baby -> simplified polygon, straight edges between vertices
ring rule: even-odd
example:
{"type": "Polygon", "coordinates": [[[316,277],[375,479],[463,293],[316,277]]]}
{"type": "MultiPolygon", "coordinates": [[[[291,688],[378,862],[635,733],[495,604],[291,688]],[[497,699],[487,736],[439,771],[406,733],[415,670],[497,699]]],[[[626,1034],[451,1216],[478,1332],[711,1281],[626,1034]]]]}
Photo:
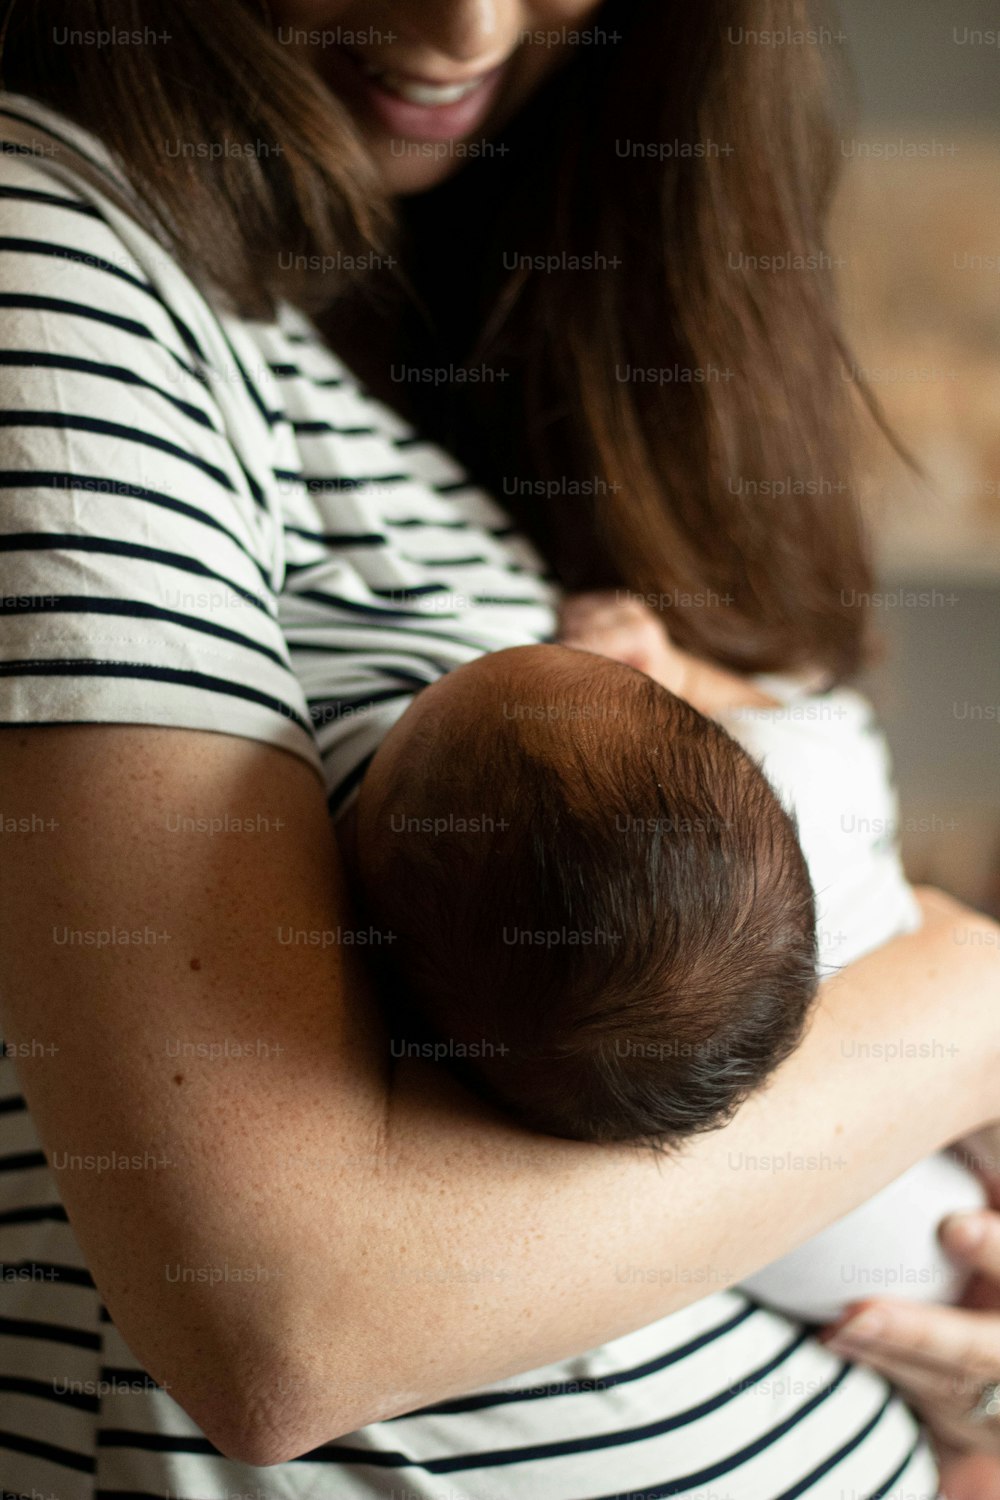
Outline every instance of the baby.
{"type": "MultiPolygon", "coordinates": [[[[918,923],[918,912],[898,862],[886,752],[864,701],[848,690],[814,696],[779,678],[750,682],[674,648],[658,617],[633,600],[584,595],[563,607],[562,646],[525,646],[482,657],[424,689],[386,737],[362,783],[357,813],[356,869],[371,920],[395,935],[386,980],[394,1034],[439,1044],[474,1086],[532,1128],[579,1139],[677,1146],[692,1134],[721,1125],[799,1042],[822,967],[841,966],[918,923]]],[[[957,1279],[936,1245],[935,1228],[943,1214],[982,1203],[979,1184],[947,1157],[924,1162],[879,1197],[748,1284],[754,1293],[802,1317],[825,1320],[859,1297],[889,1291],[943,1300],[957,1292],[957,1279]]]]}
{"type": "Polygon", "coordinates": [[[548,1133],[598,1142],[629,1141],[670,1145],[723,1122],[797,1044],[817,988],[814,906],[809,876],[792,820],[752,759],[721,727],[649,676],[619,662],[561,645],[536,645],[493,653],[459,668],[422,691],[384,740],[362,784],[357,813],[358,865],[368,916],[379,929],[393,933],[386,991],[402,1000],[392,1019],[396,1032],[440,1041],[477,1086],[526,1125],[548,1133]]]}

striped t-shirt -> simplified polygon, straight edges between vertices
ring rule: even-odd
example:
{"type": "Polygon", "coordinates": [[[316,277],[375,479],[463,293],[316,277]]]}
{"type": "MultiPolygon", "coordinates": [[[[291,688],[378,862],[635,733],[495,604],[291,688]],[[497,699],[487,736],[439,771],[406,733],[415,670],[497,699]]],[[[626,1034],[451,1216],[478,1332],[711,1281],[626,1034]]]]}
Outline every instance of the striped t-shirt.
{"type": "MultiPolygon", "coordinates": [[[[530,547],[454,462],[372,399],[293,309],[267,324],[220,315],[132,216],[129,188],[98,144],[30,100],[0,95],[0,269],[2,722],[128,722],[218,730],[289,748],[323,769],[333,809],[345,805],[381,735],[420,685],[485,650],[546,638],[553,631],[552,592],[530,547]]],[[[692,1500],[876,1500],[931,1500],[936,1470],[911,1413],[878,1376],[840,1361],[799,1326],[725,1287],[725,1267],[703,1275],[669,1263],[620,1266],[622,1280],[690,1281],[704,1296],[685,1310],[586,1354],[352,1434],[285,1465],[257,1470],[221,1458],[183,1410],[143,1373],[103,1308],[69,1224],[17,1082],[17,1056],[0,1057],[0,1493],[70,1500],[133,1496],[175,1500],[306,1500],[609,1500],[688,1496],[692,1500]]]]}

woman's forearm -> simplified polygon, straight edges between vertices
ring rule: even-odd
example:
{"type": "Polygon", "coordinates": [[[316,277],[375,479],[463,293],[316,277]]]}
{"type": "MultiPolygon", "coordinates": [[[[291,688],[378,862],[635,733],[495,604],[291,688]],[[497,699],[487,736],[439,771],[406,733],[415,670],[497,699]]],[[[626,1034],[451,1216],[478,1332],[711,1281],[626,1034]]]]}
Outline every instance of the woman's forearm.
{"type": "Polygon", "coordinates": [[[0,902],[10,928],[1,945],[8,1041],[34,1043],[16,1064],[73,1225],[105,1302],[135,1354],[227,1454],[255,1463],[279,1462],[363,1424],[596,1345],[720,1288],[800,1241],[936,1146],[994,1117],[996,948],[954,941],[946,916],[855,966],[832,986],[805,1046],[726,1131],[695,1141],[680,1160],[533,1137],[491,1114],[430,1063],[393,1061],[363,966],[325,817],[322,789],[305,766],[282,752],[216,734],[85,727],[1,736],[9,810],[44,809],[52,830],[24,836],[0,902]],[[247,829],[225,840],[176,833],[179,813],[196,830],[229,813],[247,829]],[[151,934],[137,943],[78,945],[65,937],[117,929],[151,934]],[[139,1170],[86,1171],[100,1157],[145,1163],[139,1170]]]}
{"type": "Polygon", "coordinates": [[[335,1353],[354,1375],[354,1390],[338,1386],[336,1415],[351,1426],[368,1419],[383,1401],[398,1411],[591,1347],[732,1283],[795,1245],[872,1194],[918,1159],[997,1112],[1000,964],[963,937],[992,935],[991,925],[956,906],[934,904],[924,928],[857,963],[826,987],[813,1030],[764,1095],[746,1105],[728,1128],[693,1141],[681,1158],[659,1162],[638,1153],[533,1138],[483,1111],[429,1064],[402,1065],[395,1079],[387,1133],[359,1229],[368,1248],[353,1308],[316,1285],[313,1323],[323,1327],[339,1305],[335,1353]]]}

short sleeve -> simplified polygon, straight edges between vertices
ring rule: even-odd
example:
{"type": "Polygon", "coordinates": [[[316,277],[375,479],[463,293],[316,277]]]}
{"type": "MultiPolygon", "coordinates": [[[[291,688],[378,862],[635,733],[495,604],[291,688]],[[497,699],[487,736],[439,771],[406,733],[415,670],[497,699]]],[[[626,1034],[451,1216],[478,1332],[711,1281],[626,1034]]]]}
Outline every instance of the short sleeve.
{"type": "Polygon", "coordinates": [[[141,232],[123,237],[92,196],[19,156],[0,159],[0,624],[0,722],[30,724],[115,722],[193,728],[242,735],[289,749],[319,766],[304,697],[292,670],[277,615],[281,530],[255,471],[267,473],[266,422],[254,411],[251,435],[234,444],[233,393],[219,399],[191,307],[208,308],[178,267],[163,271],[163,251],[144,265],[141,232]]]}

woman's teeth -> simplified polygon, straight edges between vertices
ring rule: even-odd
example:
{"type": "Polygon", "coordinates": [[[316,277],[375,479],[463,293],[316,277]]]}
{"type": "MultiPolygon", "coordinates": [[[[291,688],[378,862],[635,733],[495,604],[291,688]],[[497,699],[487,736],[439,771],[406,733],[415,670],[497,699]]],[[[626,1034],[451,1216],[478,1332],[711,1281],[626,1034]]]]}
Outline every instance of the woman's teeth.
{"type": "Polygon", "coordinates": [[[366,67],[365,71],[382,88],[409,103],[426,107],[436,107],[455,103],[472,93],[481,86],[483,79],[479,78],[459,84],[438,85],[415,81],[388,71],[381,71],[372,67],[366,67]]]}

